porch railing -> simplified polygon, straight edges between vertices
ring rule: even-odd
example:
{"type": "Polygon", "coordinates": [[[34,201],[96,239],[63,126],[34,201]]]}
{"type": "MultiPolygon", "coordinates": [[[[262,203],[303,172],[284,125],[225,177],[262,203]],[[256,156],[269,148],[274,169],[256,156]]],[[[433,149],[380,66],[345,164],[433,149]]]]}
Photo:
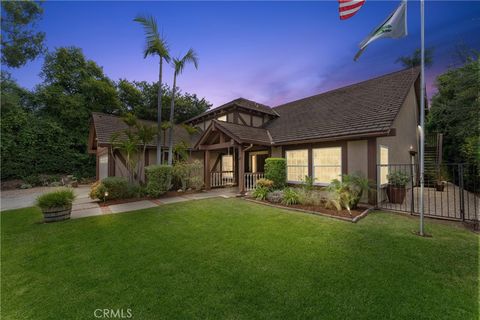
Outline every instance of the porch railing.
{"type": "Polygon", "coordinates": [[[245,173],[245,190],[248,191],[255,189],[257,182],[258,179],[264,178],[264,174],[263,172],[251,173],[253,172],[249,172],[245,173]]]}
{"type": "Polygon", "coordinates": [[[211,172],[211,187],[219,187],[230,186],[235,184],[235,178],[234,171],[218,171],[214,172],[211,172]]]}

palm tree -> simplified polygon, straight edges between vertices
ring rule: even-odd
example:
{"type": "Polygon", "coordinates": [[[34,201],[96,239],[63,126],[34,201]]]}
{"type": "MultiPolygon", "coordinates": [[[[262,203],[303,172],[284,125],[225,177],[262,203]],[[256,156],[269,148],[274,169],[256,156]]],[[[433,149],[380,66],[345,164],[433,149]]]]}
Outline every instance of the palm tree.
{"type": "Polygon", "coordinates": [[[174,75],[173,82],[171,102],[170,113],[169,143],[168,165],[172,165],[173,159],[173,146],[174,112],[174,99],[176,91],[176,79],[179,74],[181,74],[184,68],[187,63],[193,63],[196,69],[198,69],[198,59],[197,55],[193,49],[189,49],[183,58],[173,58],[174,75]]]}
{"type": "Polygon", "coordinates": [[[156,20],[152,16],[148,17],[144,16],[137,16],[133,21],[140,23],[144,28],[146,39],[146,44],[144,52],[144,58],[151,56],[157,56],[160,58],[159,65],[158,99],[157,108],[157,157],[156,164],[162,164],[162,153],[161,149],[162,145],[161,141],[162,103],[162,73],[163,59],[168,63],[170,62],[170,56],[167,42],[160,35],[158,29],[156,20]]]}

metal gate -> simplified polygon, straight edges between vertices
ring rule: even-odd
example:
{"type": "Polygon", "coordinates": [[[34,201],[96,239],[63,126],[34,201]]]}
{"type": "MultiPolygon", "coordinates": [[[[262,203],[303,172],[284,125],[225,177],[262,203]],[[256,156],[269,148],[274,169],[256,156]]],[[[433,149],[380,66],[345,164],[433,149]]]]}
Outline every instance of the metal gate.
{"type": "MultiPolygon", "coordinates": [[[[462,164],[445,163],[432,170],[425,170],[424,205],[424,216],[451,220],[479,222],[480,218],[480,173],[479,168],[468,164],[462,164]]],[[[388,165],[377,165],[377,182],[376,186],[377,198],[377,207],[387,210],[406,212],[420,214],[420,192],[419,169],[417,164],[390,164],[388,165]]]]}

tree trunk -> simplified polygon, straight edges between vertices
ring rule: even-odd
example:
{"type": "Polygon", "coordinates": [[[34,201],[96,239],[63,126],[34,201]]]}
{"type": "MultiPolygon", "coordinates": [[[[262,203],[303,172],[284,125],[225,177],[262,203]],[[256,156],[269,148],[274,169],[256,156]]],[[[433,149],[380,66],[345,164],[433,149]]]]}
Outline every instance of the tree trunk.
{"type": "Polygon", "coordinates": [[[173,161],[173,144],[174,124],[174,102],[176,87],[176,74],[174,74],[171,103],[170,114],[169,143],[168,164],[168,165],[172,165],[173,161]]]}
{"type": "Polygon", "coordinates": [[[162,109],[162,73],[163,59],[164,58],[160,57],[159,72],[159,83],[158,94],[157,115],[157,132],[158,130],[157,137],[157,157],[156,164],[158,165],[162,164],[162,144],[161,140],[162,134],[161,135],[162,129],[161,131],[162,109]]]}

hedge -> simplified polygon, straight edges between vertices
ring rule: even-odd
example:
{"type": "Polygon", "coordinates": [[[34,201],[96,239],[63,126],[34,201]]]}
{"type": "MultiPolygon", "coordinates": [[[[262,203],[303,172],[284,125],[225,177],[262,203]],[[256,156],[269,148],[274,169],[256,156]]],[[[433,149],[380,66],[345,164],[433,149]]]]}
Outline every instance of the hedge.
{"type": "Polygon", "coordinates": [[[167,192],[172,186],[172,166],[166,165],[152,165],[145,168],[145,170],[147,181],[147,192],[150,196],[157,197],[167,192]]]}
{"type": "Polygon", "coordinates": [[[265,161],[265,178],[273,181],[273,188],[277,189],[281,189],[285,187],[287,179],[287,172],[286,159],[282,158],[267,158],[265,161]]]}
{"type": "Polygon", "coordinates": [[[138,192],[137,188],[129,183],[127,179],[123,177],[108,177],[94,184],[91,189],[90,196],[93,199],[107,200],[120,199],[124,199],[131,198],[137,196],[138,192]],[[106,192],[108,192],[108,196],[104,196],[106,192]]]}

